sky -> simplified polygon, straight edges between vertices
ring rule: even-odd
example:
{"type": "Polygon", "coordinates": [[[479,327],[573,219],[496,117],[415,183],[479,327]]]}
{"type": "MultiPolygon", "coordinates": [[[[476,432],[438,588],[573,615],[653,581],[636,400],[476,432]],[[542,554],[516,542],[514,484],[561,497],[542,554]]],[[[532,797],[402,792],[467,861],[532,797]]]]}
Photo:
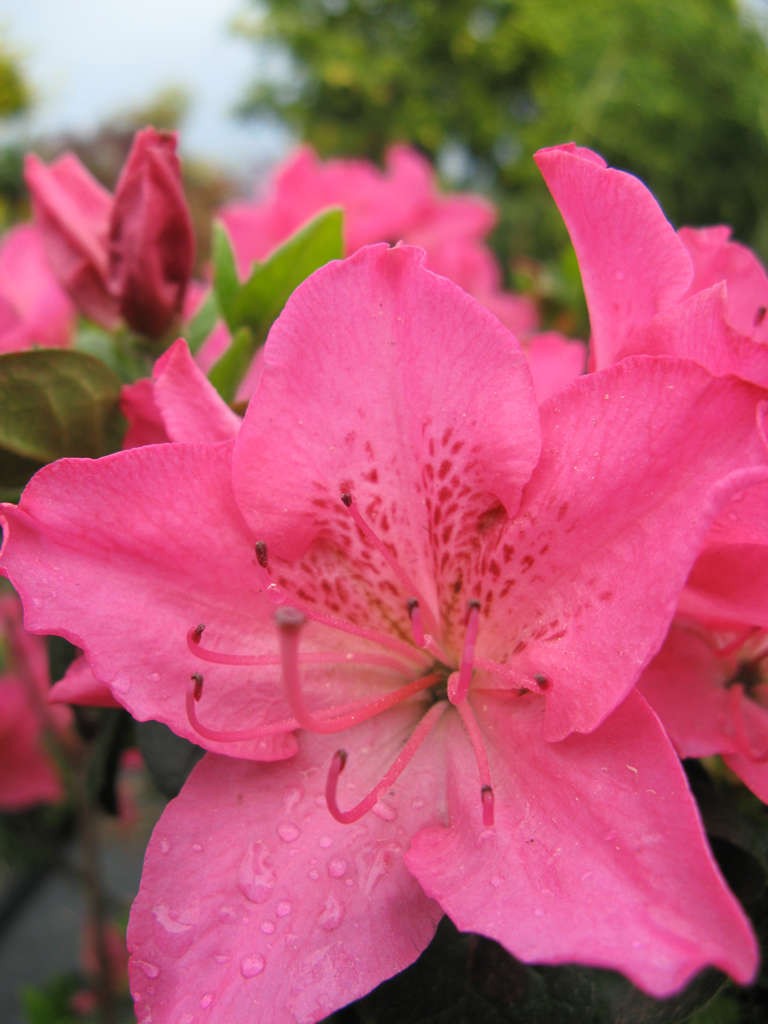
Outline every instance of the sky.
{"type": "Polygon", "coordinates": [[[273,128],[238,123],[229,112],[256,71],[257,59],[253,46],[227,32],[232,16],[246,8],[246,0],[0,0],[0,33],[21,56],[37,98],[37,110],[13,130],[23,136],[49,131],[88,131],[116,111],[141,105],[160,89],[173,83],[186,87],[192,95],[192,106],[182,132],[181,147],[185,154],[211,158],[243,176],[280,158],[290,145],[287,136],[273,128]]]}

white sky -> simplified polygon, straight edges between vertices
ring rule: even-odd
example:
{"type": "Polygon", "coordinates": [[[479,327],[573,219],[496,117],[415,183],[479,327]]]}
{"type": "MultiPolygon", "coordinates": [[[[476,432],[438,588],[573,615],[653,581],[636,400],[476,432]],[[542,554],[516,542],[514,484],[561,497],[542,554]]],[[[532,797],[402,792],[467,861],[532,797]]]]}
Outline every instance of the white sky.
{"type": "Polygon", "coordinates": [[[285,152],[288,140],[279,132],[238,123],[229,113],[258,68],[254,47],[227,32],[231,17],[247,8],[245,0],[0,0],[0,32],[21,55],[38,98],[37,111],[15,130],[32,134],[47,130],[88,130],[116,111],[141,104],[167,84],[183,85],[192,94],[192,106],[182,134],[183,151],[211,158],[246,175],[251,168],[271,162],[285,152]]]}

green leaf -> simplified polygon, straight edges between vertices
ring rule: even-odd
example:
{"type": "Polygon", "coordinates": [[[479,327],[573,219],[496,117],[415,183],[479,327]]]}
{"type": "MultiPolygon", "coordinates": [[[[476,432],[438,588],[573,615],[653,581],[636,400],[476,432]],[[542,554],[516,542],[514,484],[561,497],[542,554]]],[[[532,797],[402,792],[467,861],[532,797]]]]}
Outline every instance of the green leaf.
{"type": "Polygon", "coordinates": [[[120,382],[113,372],[99,360],[90,355],[72,350],[40,349],[0,356],[0,490],[7,494],[23,485],[31,473],[41,465],[65,456],[97,457],[120,447],[124,425],[119,408],[120,382]]]}
{"type": "Polygon", "coordinates": [[[215,290],[212,290],[208,295],[198,311],[187,326],[185,335],[187,343],[191,352],[196,353],[214,329],[216,322],[220,315],[215,290]]]}
{"type": "Polygon", "coordinates": [[[231,327],[246,326],[250,328],[258,345],[263,342],[270,327],[297,286],[319,267],[343,256],[343,211],[338,208],[331,208],[317,215],[271,254],[267,260],[255,265],[248,279],[239,290],[231,310],[231,327]]]}
{"type": "Polygon", "coordinates": [[[223,225],[215,223],[213,229],[212,247],[213,277],[215,300],[220,311],[232,331],[238,326],[234,319],[234,304],[241,286],[238,278],[235,258],[229,237],[223,225]]]}
{"type": "Polygon", "coordinates": [[[248,328],[244,327],[236,331],[228,348],[211,368],[208,375],[209,379],[224,400],[229,404],[234,401],[238,385],[245,375],[255,352],[257,347],[252,333],[248,328]]]}
{"type": "Polygon", "coordinates": [[[230,242],[223,228],[216,226],[214,238],[214,283],[215,301],[233,334],[232,343],[209,372],[209,378],[226,402],[233,402],[238,387],[258,349],[263,343],[271,326],[291,294],[302,281],[322,265],[343,255],[343,212],[337,208],[331,208],[316,216],[273,252],[266,261],[255,264],[247,281],[239,286],[230,242]]]}

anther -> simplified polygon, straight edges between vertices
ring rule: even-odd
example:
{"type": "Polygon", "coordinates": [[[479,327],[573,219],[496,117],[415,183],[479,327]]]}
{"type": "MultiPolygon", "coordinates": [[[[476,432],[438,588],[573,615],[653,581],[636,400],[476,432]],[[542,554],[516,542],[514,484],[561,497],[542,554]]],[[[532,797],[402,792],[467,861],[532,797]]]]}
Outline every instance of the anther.
{"type": "Polygon", "coordinates": [[[343,492],[341,495],[341,500],[345,507],[350,508],[352,505],[352,498],[351,494],[347,492],[343,492]]]}
{"type": "Polygon", "coordinates": [[[483,823],[486,828],[493,828],[495,817],[495,804],[493,788],[489,785],[483,785],[481,789],[481,798],[483,819],[483,823]]]}
{"type": "Polygon", "coordinates": [[[424,647],[426,642],[426,638],[423,626],[423,622],[419,602],[416,598],[410,598],[407,603],[407,608],[411,624],[413,640],[414,644],[419,647],[424,647]]]}
{"type": "Polygon", "coordinates": [[[190,678],[193,684],[193,690],[192,692],[193,698],[197,703],[201,699],[203,690],[203,684],[204,680],[202,675],[199,673],[193,673],[190,678]]]}
{"type": "Polygon", "coordinates": [[[264,569],[268,569],[267,547],[266,543],[262,541],[257,541],[254,546],[254,549],[258,564],[264,569]]]}
{"type": "Polygon", "coordinates": [[[199,644],[206,627],[204,624],[199,624],[188,632],[188,639],[194,644],[199,644]]]}
{"type": "Polygon", "coordinates": [[[760,305],[757,310],[754,321],[754,327],[756,328],[760,326],[763,322],[765,318],[768,311],[767,307],[760,305]]]}
{"type": "Polygon", "coordinates": [[[540,690],[546,690],[550,685],[550,681],[548,677],[540,673],[534,674],[534,679],[540,690]]]}

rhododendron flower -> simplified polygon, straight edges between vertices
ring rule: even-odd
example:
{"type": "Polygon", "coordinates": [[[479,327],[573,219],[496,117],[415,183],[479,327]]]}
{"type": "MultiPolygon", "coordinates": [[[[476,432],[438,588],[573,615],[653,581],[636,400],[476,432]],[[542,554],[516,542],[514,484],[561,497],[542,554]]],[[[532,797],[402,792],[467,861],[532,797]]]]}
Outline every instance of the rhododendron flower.
{"type": "Polygon", "coordinates": [[[538,319],[535,304],[526,297],[502,291],[499,267],[485,240],[496,220],[495,211],[489,201],[473,195],[439,193],[430,162],[408,146],[395,145],[388,149],[384,173],[368,161],[353,159],[319,160],[311,147],[303,146],[276,171],[267,195],[253,201],[228,204],[219,214],[232,240],[241,275],[246,276],[254,260],[261,260],[318,212],[329,206],[341,206],[344,211],[345,250],[350,254],[367,243],[404,241],[425,248],[429,268],[454,280],[490,308],[520,337],[534,331],[538,319]]]}
{"type": "Polygon", "coordinates": [[[74,325],[74,308],[58,284],[48,265],[38,229],[25,223],[12,229],[0,239],[0,353],[27,349],[33,346],[50,347],[66,346],[70,341],[74,325]]]}
{"type": "Polygon", "coordinates": [[[662,649],[643,674],[638,686],[660,716],[681,757],[701,757],[721,754],[728,765],[762,801],[768,801],[768,628],[735,624],[705,624],[681,617],[672,627],[662,649]]]}
{"type": "Polygon", "coordinates": [[[676,233],[648,188],[633,175],[607,167],[602,158],[592,151],[569,144],[537,152],[536,161],[567,225],[579,262],[590,317],[593,366],[601,368],[630,353],[671,354],[694,359],[715,374],[733,374],[767,387],[768,383],[768,327],[763,323],[768,305],[768,277],[755,256],[747,248],[729,240],[729,228],[683,229],[676,233]]]}
{"type": "Polygon", "coordinates": [[[107,328],[115,328],[121,317],[133,328],[151,337],[161,336],[180,313],[194,260],[194,239],[182,187],[175,133],[160,133],[149,127],[137,134],[117,184],[114,197],[95,180],[73,154],[66,154],[48,166],[32,154],[26,158],[25,173],[36,221],[43,237],[50,265],[63,286],[85,315],[107,328]]]}
{"type": "Polygon", "coordinates": [[[29,484],[18,507],[5,506],[4,569],[24,596],[30,628],[64,635],[83,648],[96,676],[139,719],[156,718],[210,750],[158,822],[129,927],[133,990],[141,1022],[190,1023],[209,1010],[228,1023],[321,1018],[416,960],[444,912],[461,928],[491,936],[524,961],[614,966],[656,996],[676,991],[704,964],[715,964],[743,983],[753,976],[757,950],[748,924],[711,858],[677,755],[633,683],[662,640],[711,518],[733,490],[766,478],[766,455],[754,418],[755,388],[679,360],[637,358],[580,379],[539,408],[522,351],[500,322],[452,283],[425,270],[417,250],[376,246],[321,269],[297,289],[270,333],[256,392],[234,441],[147,445],[94,461],[66,460],[44,468],[29,484]]]}
{"type": "Polygon", "coordinates": [[[21,608],[16,596],[7,593],[0,596],[0,739],[0,810],[15,811],[40,803],[54,803],[62,798],[63,790],[55,764],[46,747],[46,732],[49,727],[63,734],[71,720],[71,712],[65,708],[46,708],[46,698],[50,683],[46,648],[43,640],[26,632],[21,623],[21,608]]]}

